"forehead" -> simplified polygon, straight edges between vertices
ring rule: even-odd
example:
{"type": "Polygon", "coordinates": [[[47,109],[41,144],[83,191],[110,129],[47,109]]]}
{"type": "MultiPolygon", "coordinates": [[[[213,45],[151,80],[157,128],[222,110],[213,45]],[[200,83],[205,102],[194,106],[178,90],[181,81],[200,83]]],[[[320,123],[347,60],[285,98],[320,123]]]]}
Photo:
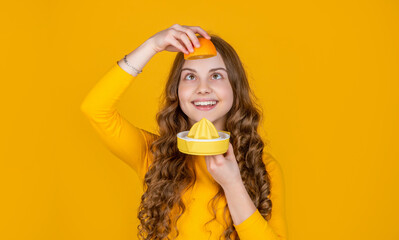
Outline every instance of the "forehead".
{"type": "Polygon", "coordinates": [[[223,60],[218,51],[217,54],[217,55],[213,57],[202,59],[189,60],[185,60],[185,61],[182,68],[186,68],[185,67],[194,69],[200,71],[206,71],[209,69],[218,67],[222,67],[226,68],[223,60]]]}

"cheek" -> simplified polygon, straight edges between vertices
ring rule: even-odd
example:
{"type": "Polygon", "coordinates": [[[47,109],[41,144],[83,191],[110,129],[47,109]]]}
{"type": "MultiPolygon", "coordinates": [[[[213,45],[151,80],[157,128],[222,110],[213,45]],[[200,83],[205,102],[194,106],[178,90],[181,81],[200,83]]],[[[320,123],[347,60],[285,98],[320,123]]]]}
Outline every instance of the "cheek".
{"type": "Polygon", "coordinates": [[[187,93],[189,93],[188,89],[184,88],[186,87],[180,86],[179,85],[178,92],[179,102],[180,106],[187,104],[190,99],[190,95],[187,93]]]}
{"type": "Polygon", "coordinates": [[[179,83],[178,90],[178,95],[179,101],[182,101],[182,99],[184,96],[184,91],[180,84],[179,83]]]}
{"type": "Polygon", "coordinates": [[[225,103],[228,103],[233,102],[234,96],[233,91],[230,85],[226,85],[222,87],[221,87],[219,92],[221,97],[227,102],[225,103]]]}

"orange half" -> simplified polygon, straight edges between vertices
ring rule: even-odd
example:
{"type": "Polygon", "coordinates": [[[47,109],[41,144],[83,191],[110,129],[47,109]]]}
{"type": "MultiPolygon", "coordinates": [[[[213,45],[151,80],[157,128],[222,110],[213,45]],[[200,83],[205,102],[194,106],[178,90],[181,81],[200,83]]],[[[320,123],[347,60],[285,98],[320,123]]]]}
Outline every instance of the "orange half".
{"type": "Polygon", "coordinates": [[[215,47],[211,40],[205,39],[207,38],[201,37],[199,35],[198,39],[200,44],[200,47],[198,48],[193,47],[194,51],[187,54],[184,53],[184,59],[187,60],[191,60],[207,58],[217,56],[217,52],[215,47]]]}

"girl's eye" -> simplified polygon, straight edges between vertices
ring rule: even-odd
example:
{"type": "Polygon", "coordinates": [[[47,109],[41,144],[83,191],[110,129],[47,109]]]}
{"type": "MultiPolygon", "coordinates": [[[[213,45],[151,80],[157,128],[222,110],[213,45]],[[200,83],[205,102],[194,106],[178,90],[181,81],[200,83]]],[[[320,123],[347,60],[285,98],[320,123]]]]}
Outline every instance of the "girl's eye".
{"type": "MultiPolygon", "coordinates": [[[[221,79],[222,77],[222,76],[221,74],[217,73],[212,75],[213,76],[217,75],[215,76],[220,76],[221,77],[221,78],[218,78],[221,79]]],[[[188,76],[187,74],[185,79],[187,79],[187,77],[191,76],[193,76],[193,74],[188,74],[188,76]]]]}
{"type": "Polygon", "coordinates": [[[212,75],[215,76],[216,75],[217,77],[217,75],[221,77],[222,77],[222,75],[218,73],[212,75]]]}
{"type": "Polygon", "coordinates": [[[188,74],[187,76],[186,74],[186,80],[188,76],[194,76],[192,74],[188,74]]]}

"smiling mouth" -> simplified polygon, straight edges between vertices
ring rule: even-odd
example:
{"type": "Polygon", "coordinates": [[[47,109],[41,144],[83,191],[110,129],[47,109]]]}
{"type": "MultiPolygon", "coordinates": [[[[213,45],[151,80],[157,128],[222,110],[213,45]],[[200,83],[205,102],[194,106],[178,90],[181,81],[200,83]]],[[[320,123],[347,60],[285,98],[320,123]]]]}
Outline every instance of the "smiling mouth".
{"type": "Polygon", "coordinates": [[[216,104],[212,105],[195,105],[194,102],[192,102],[193,106],[197,109],[203,111],[207,111],[212,109],[216,107],[218,103],[218,101],[216,101],[216,104]]]}

